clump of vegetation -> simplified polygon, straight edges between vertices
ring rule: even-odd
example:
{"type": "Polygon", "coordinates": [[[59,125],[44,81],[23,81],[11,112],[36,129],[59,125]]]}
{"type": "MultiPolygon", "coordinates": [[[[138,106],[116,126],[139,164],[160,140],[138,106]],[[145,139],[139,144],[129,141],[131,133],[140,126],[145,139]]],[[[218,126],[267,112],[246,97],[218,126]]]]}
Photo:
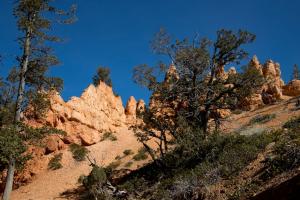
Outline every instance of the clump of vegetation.
{"type": "Polygon", "coordinates": [[[243,110],[239,109],[236,109],[232,111],[232,114],[236,114],[237,115],[243,113],[243,110]]]}
{"type": "Polygon", "coordinates": [[[73,157],[76,161],[84,161],[86,157],[86,156],[88,153],[88,149],[85,147],[74,143],[69,146],[70,148],[71,153],[72,151],[73,157]]]}
{"type": "Polygon", "coordinates": [[[297,118],[293,118],[289,120],[289,121],[284,124],[283,128],[290,129],[288,130],[298,131],[296,130],[300,129],[300,117],[295,117],[297,118]]]}
{"type": "Polygon", "coordinates": [[[262,175],[262,179],[267,179],[271,178],[280,173],[294,169],[300,166],[300,117],[289,120],[283,127],[289,130],[281,135],[275,145],[274,149],[273,156],[271,156],[267,159],[266,164],[267,169],[265,171],[262,175]]]}
{"type": "Polygon", "coordinates": [[[128,162],[123,166],[127,168],[132,166],[133,162],[131,161],[128,162]]]}
{"type": "Polygon", "coordinates": [[[225,135],[216,133],[209,136],[204,140],[198,142],[197,151],[193,151],[185,154],[177,149],[171,152],[166,156],[168,167],[168,173],[164,173],[164,170],[161,169],[161,165],[152,164],[141,169],[141,173],[131,178],[120,186],[130,191],[140,191],[142,194],[146,187],[150,194],[151,198],[156,199],[172,199],[185,196],[190,197],[196,189],[202,188],[203,195],[207,195],[204,185],[211,185],[216,183],[222,179],[231,179],[239,174],[239,172],[252,161],[257,158],[258,153],[262,152],[269,143],[278,140],[278,132],[271,132],[273,133],[257,134],[249,136],[233,135],[225,135]]]}
{"type": "Polygon", "coordinates": [[[121,160],[123,158],[119,155],[118,154],[115,158],[115,160],[121,160]]]}
{"type": "Polygon", "coordinates": [[[133,159],[136,161],[144,160],[148,158],[147,151],[145,148],[141,148],[139,149],[137,154],[133,156],[133,159]]]}
{"type": "Polygon", "coordinates": [[[134,154],[132,150],[131,149],[127,149],[123,151],[124,156],[128,156],[134,154]]]}
{"type": "Polygon", "coordinates": [[[121,165],[121,161],[120,160],[116,160],[118,161],[115,161],[109,164],[106,168],[111,170],[115,170],[117,168],[121,165]]]}
{"type": "Polygon", "coordinates": [[[63,154],[61,153],[56,155],[52,158],[51,159],[48,164],[48,169],[55,170],[59,169],[63,167],[61,163],[62,157],[63,154]]]}
{"type": "Polygon", "coordinates": [[[110,199],[111,197],[111,195],[106,191],[104,187],[107,182],[108,178],[106,172],[104,168],[94,164],[92,170],[88,176],[83,176],[85,175],[80,176],[78,182],[82,184],[86,190],[86,191],[83,195],[84,197],[82,198],[87,199],[94,199],[103,200],[110,199]]]}
{"type": "Polygon", "coordinates": [[[100,141],[111,140],[112,141],[116,141],[117,139],[117,137],[111,132],[105,132],[102,137],[100,141]]]}
{"type": "Polygon", "coordinates": [[[97,72],[95,76],[93,76],[93,84],[96,86],[98,86],[100,82],[101,81],[107,84],[107,85],[112,87],[112,81],[110,75],[110,68],[108,67],[101,67],[101,66],[97,68],[97,72]]]}
{"type": "Polygon", "coordinates": [[[250,120],[249,125],[260,123],[261,124],[266,123],[270,121],[276,117],[276,114],[266,114],[264,115],[258,115],[254,117],[250,120]]]}

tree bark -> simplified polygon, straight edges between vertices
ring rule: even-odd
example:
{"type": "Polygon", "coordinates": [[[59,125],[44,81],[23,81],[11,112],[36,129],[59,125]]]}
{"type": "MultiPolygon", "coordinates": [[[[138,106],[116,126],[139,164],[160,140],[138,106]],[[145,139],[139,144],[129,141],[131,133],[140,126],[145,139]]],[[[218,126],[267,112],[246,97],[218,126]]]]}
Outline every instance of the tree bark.
{"type": "Polygon", "coordinates": [[[5,188],[5,190],[3,194],[3,200],[9,200],[11,191],[12,191],[13,186],[13,182],[15,167],[15,159],[13,158],[11,158],[9,162],[8,170],[7,175],[6,183],[5,188]]]}
{"type": "MultiPolygon", "coordinates": [[[[30,47],[31,31],[29,27],[26,32],[26,37],[24,43],[24,50],[20,67],[20,78],[19,82],[18,91],[16,102],[16,108],[15,112],[14,123],[16,124],[21,121],[22,106],[24,97],[25,87],[26,71],[27,73],[29,59],[30,51],[30,47]]],[[[3,195],[3,200],[8,200],[10,199],[10,195],[13,187],[13,182],[15,169],[15,165],[16,163],[15,158],[11,157],[9,161],[8,171],[5,188],[3,195]]]]}

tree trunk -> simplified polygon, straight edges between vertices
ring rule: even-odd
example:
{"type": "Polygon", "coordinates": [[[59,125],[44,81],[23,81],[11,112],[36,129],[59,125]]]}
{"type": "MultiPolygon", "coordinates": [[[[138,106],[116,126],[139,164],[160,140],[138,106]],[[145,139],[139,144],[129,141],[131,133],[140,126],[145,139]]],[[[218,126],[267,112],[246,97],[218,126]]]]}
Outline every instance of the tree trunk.
{"type": "Polygon", "coordinates": [[[203,133],[205,133],[206,135],[208,127],[209,113],[208,111],[202,110],[200,115],[201,117],[201,122],[203,133]]]}
{"type": "Polygon", "coordinates": [[[5,189],[3,196],[3,200],[9,200],[11,191],[12,191],[13,186],[13,182],[15,167],[15,159],[11,158],[9,162],[9,166],[8,169],[6,182],[5,189]]]}
{"type": "MultiPolygon", "coordinates": [[[[24,44],[24,50],[20,67],[20,77],[18,91],[16,102],[16,107],[14,120],[15,124],[21,121],[21,117],[22,107],[24,97],[25,87],[25,78],[28,67],[29,58],[30,52],[30,45],[31,33],[30,28],[28,28],[26,34],[26,36],[24,44]]],[[[9,162],[8,171],[5,188],[3,196],[3,200],[9,200],[10,198],[10,194],[12,190],[13,186],[13,182],[15,169],[15,158],[11,157],[9,162]]]]}

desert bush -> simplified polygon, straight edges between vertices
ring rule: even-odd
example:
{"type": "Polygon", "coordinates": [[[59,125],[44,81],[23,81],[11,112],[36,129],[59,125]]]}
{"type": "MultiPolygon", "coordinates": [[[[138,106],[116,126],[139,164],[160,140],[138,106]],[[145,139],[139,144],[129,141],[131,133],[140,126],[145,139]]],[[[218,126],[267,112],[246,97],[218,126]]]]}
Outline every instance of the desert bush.
{"type": "Polygon", "coordinates": [[[294,130],[299,130],[300,128],[300,117],[295,117],[297,118],[293,118],[286,122],[283,126],[283,128],[286,128],[292,130],[296,131],[294,130]]]}
{"type": "Polygon", "coordinates": [[[105,132],[102,137],[101,140],[102,141],[108,140],[115,141],[117,140],[117,137],[111,132],[105,132]]]}
{"type": "Polygon", "coordinates": [[[127,149],[123,151],[124,156],[126,156],[134,154],[132,150],[131,149],[127,149]]]}
{"type": "Polygon", "coordinates": [[[88,153],[87,147],[86,149],[84,146],[82,146],[74,143],[70,145],[70,151],[72,152],[73,156],[73,158],[77,161],[81,161],[85,160],[86,156],[88,153]]]}
{"type": "Polygon", "coordinates": [[[277,141],[274,147],[273,155],[268,157],[265,164],[266,165],[266,169],[260,177],[264,180],[274,177],[274,176],[283,172],[292,170],[300,166],[300,131],[299,127],[300,123],[299,123],[298,119],[290,121],[288,122],[283,126],[290,128],[287,132],[281,135],[281,136],[277,141]]]}
{"type": "Polygon", "coordinates": [[[121,160],[123,158],[119,155],[118,154],[115,158],[115,160],[121,160]]]}
{"type": "Polygon", "coordinates": [[[63,154],[61,153],[56,155],[49,161],[48,165],[48,169],[55,170],[59,169],[63,167],[61,163],[62,157],[63,154]]]}
{"type": "Polygon", "coordinates": [[[237,115],[243,113],[243,110],[239,109],[236,109],[232,111],[232,113],[237,115]]]}
{"type": "Polygon", "coordinates": [[[275,118],[276,116],[276,114],[266,114],[264,115],[258,115],[254,117],[250,120],[249,125],[250,125],[254,124],[259,123],[261,124],[266,123],[275,118]]]}
{"type": "Polygon", "coordinates": [[[119,160],[112,162],[105,168],[109,169],[114,170],[120,166],[121,162],[122,161],[119,160]]]}
{"type": "Polygon", "coordinates": [[[148,158],[147,151],[145,148],[141,148],[139,149],[137,154],[133,156],[133,159],[136,161],[144,160],[148,158]]]}
{"type": "Polygon", "coordinates": [[[105,188],[105,184],[107,183],[107,175],[105,169],[99,166],[95,165],[94,164],[92,170],[88,176],[83,176],[85,175],[80,176],[78,182],[82,184],[83,185],[85,189],[85,194],[84,192],[83,197],[84,199],[88,199],[107,200],[112,199],[111,195],[109,194],[105,188]]]}
{"type": "Polygon", "coordinates": [[[133,162],[131,161],[128,162],[123,166],[127,168],[132,166],[133,162]]]}
{"type": "Polygon", "coordinates": [[[177,149],[169,153],[166,157],[169,162],[176,162],[176,164],[171,164],[167,166],[175,166],[172,168],[163,169],[159,167],[155,168],[154,166],[145,168],[140,174],[130,178],[130,179],[121,185],[130,191],[134,187],[133,191],[138,191],[142,193],[146,190],[148,197],[154,199],[191,199],[191,196],[196,195],[200,198],[209,199],[214,199],[212,194],[205,188],[207,186],[215,184],[222,179],[230,179],[235,176],[252,161],[257,158],[258,153],[264,150],[267,144],[278,140],[278,132],[270,132],[272,133],[256,134],[249,136],[235,135],[226,135],[217,133],[209,135],[206,139],[198,141],[198,146],[194,145],[198,151],[184,152],[184,154],[177,149]],[[190,181],[192,180],[201,180],[200,182],[190,181]],[[168,159],[170,155],[172,159],[168,159]]]}

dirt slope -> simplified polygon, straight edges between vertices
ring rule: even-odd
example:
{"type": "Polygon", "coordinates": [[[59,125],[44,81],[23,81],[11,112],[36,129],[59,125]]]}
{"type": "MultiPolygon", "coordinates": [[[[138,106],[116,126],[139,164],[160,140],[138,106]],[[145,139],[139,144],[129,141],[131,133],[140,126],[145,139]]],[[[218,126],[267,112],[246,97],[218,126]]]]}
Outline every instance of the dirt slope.
{"type": "MultiPolygon", "coordinates": [[[[41,200],[64,199],[60,197],[61,193],[67,190],[76,188],[78,186],[77,181],[80,175],[89,173],[91,169],[89,165],[88,161],[78,162],[74,161],[71,154],[69,150],[64,150],[63,153],[63,161],[62,159],[63,168],[55,171],[47,171],[37,176],[33,182],[14,191],[13,191],[11,199],[14,200],[41,200]]],[[[104,141],[88,147],[90,152],[89,154],[91,158],[95,158],[98,164],[106,165],[114,161],[117,155],[122,155],[125,149],[130,149],[136,152],[141,147],[131,131],[125,128],[121,128],[115,135],[118,137],[117,141],[104,141]]],[[[131,167],[134,168],[140,163],[136,163],[131,167]]]]}

